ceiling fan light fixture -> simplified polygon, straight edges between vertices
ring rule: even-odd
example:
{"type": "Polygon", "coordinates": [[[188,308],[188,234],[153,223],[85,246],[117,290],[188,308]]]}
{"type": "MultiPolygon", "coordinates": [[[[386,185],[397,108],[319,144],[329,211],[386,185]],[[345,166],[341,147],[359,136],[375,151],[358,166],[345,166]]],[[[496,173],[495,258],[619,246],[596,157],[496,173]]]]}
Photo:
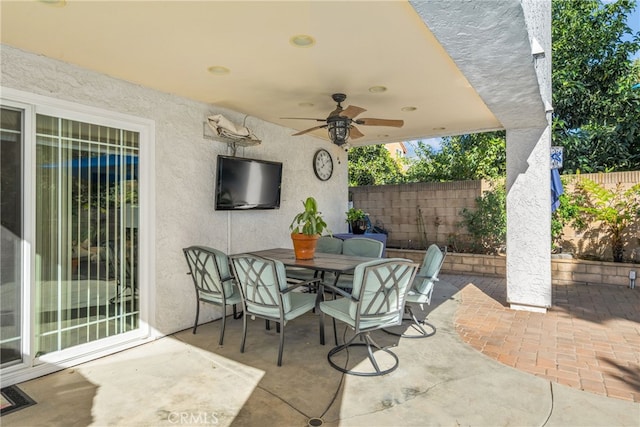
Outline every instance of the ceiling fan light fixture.
{"type": "Polygon", "coordinates": [[[66,0],[38,0],[39,2],[50,6],[57,7],[65,7],[66,5],[66,0]]]}
{"type": "Polygon", "coordinates": [[[344,145],[347,141],[349,137],[350,126],[348,118],[347,120],[338,117],[333,119],[328,119],[328,132],[331,142],[339,146],[344,145]]]}

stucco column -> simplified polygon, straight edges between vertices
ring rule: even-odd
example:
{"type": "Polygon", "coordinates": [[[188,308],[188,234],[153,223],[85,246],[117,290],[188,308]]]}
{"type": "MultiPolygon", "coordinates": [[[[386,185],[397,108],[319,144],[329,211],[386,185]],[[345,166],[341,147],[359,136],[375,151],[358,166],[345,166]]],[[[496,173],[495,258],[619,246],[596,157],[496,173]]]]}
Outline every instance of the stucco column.
{"type": "Polygon", "coordinates": [[[550,195],[550,160],[549,156],[550,138],[550,128],[541,129],[527,129],[507,130],[507,258],[506,262],[507,300],[511,308],[545,312],[551,305],[551,237],[550,230],[551,218],[550,195]]]}
{"type": "MultiPolygon", "coordinates": [[[[487,0],[483,1],[411,0],[411,4],[472,86],[507,131],[507,298],[512,308],[545,311],[551,304],[550,172],[549,168],[551,92],[551,0],[487,0]]],[[[469,133],[492,130],[486,129],[468,129],[469,133]]]]}

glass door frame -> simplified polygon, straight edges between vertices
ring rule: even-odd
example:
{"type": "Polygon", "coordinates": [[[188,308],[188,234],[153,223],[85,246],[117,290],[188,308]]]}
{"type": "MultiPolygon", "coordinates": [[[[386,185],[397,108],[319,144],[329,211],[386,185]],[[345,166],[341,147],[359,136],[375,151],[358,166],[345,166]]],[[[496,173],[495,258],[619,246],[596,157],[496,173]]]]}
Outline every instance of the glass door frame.
{"type": "Polygon", "coordinates": [[[0,102],[3,106],[23,110],[23,196],[22,283],[21,292],[23,312],[21,317],[22,333],[22,361],[2,369],[3,386],[25,381],[34,378],[148,342],[162,335],[153,328],[155,314],[154,299],[155,291],[155,259],[153,251],[155,238],[155,192],[153,168],[155,161],[155,122],[151,120],[55,99],[9,88],[1,87],[0,102]],[[37,357],[34,353],[36,345],[35,328],[35,280],[36,262],[35,243],[36,218],[35,211],[36,139],[35,116],[40,114],[134,131],[140,134],[139,182],[138,277],[139,306],[140,313],[138,329],[37,357]]]}
{"type": "Polygon", "coordinates": [[[33,136],[28,130],[34,127],[34,106],[30,104],[2,98],[1,103],[3,107],[21,111],[22,126],[21,133],[21,174],[22,196],[20,202],[21,206],[22,224],[20,248],[21,255],[19,302],[21,306],[20,315],[20,338],[21,360],[2,369],[3,385],[5,374],[22,371],[30,366],[33,362],[32,348],[31,344],[33,335],[32,308],[32,286],[26,286],[32,282],[33,267],[31,269],[32,249],[30,242],[34,241],[34,229],[29,213],[34,212],[33,198],[34,174],[30,173],[35,163],[30,161],[34,156],[35,148],[33,136]]]}

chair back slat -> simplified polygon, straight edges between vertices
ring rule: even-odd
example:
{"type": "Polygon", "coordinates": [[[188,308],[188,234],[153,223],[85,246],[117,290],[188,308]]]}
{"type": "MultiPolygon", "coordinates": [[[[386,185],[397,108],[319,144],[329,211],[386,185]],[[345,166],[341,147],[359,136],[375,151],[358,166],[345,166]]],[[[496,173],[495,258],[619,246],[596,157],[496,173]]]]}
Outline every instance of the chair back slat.
{"type": "Polygon", "coordinates": [[[335,237],[329,236],[321,236],[317,241],[316,252],[324,253],[337,254],[341,254],[343,249],[343,240],[335,237]]]}
{"type": "Polygon", "coordinates": [[[343,242],[342,253],[346,255],[367,257],[376,258],[380,258],[384,250],[384,243],[374,239],[357,237],[348,239],[343,242]]]}
{"type": "Polygon", "coordinates": [[[382,323],[394,321],[400,322],[404,308],[407,293],[415,275],[416,265],[409,260],[393,258],[370,261],[357,266],[354,273],[353,290],[352,295],[357,301],[352,302],[348,313],[355,321],[355,325],[359,324],[361,320],[371,322],[377,320],[382,323]]]}
{"type": "Polygon", "coordinates": [[[192,246],[184,249],[183,250],[198,296],[202,293],[215,298],[223,299],[223,296],[230,297],[234,291],[233,281],[227,279],[231,278],[228,257],[222,252],[216,249],[202,246],[192,246]]]}
{"type": "Polygon", "coordinates": [[[284,266],[280,261],[269,259],[247,254],[231,256],[232,263],[236,278],[239,284],[247,312],[280,319],[282,312],[290,311],[290,300],[288,294],[282,295],[280,291],[286,289],[286,274],[284,266]]]}

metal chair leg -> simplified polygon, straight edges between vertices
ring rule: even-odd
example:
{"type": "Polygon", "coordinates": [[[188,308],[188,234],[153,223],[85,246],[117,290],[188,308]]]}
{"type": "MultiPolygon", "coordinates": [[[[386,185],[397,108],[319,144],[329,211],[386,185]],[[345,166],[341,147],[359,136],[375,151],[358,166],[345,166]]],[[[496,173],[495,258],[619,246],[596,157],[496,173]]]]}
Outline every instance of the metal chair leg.
{"type": "Polygon", "coordinates": [[[411,318],[403,318],[403,321],[408,320],[412,322],[410,326],[419,333],[415,335],[410,334],[397,332],[387,328],[381,329],[386,333],[404,338],[416,339],[429,337],[434,335],[436,332],[436,327],[433,325],[425,321],[421,321],[417,319],[410,306],[406,304],[405,308],[405,312],[409,314],[411,318]],[[431,332],[427,332],[422,325],[427,325],[431,330],[431,332]]]}
{"type": "Polygon", "coordinates": [[[359,376],[377,376],[384,375],[393,371],[398,368],[399,362],[398,357],[390,349],[381,347],[370,337],[368,331],[360,334],[357,334],[344,344],[337,346],[330,350],[327,356],[328,362],[334,369],[347,374],[359,376]],[[368,358],[376,372],[366,372],[350,370],[345,367],[337,365],[331,358],[342,351],[347,351],[351,347],[355,347],[357,346],[363,346],[367,347],[368,358]],[[373,347],[378,351],[383,351],[392,357],[394,361],[393,366],[385,370],[381,370],[377,362],[373,353],[373,347]],[[356,338],[359,338],[365,342],[354,343],[356,338]]]}
{"type": "Polygon", "coordinates": [[[198,299],[197,302],[196,313],[195,320],[192,334],[196,334],[196,332],[198,324],[199,314],[200,306],[200,302],[198,299]]]}
{"type": "Polygon", "coordinates": [[[219,341],[219,345],[222,346],[224,337],[226,322],[226,306],[223,306],[222,321],[220,336],[219,341]]]}
{"type": "Polygon", "coordinates": [[[278,360],[277,365],[280,366],[282,365],[282,358],[284,342],[284,325],[281,329],[279,322],[276,324],[280,334],[278,360]]]}
{"type": "Polygon", "coordinates": [[[241,350],[240,348],[241,353],[244,353],[246,337],[247,329],[247,316],[243,316],[243,335],[241,343],[241,350]]]}
{"type": "Polygon", "coordinates": [[[238,319],[243,316],[243,311],[242,311],[238,313],[237,312],[236,304],[233,304],[233,317],[234,319],[238,319]]]}
{"type": "Polygon", "coordinates": [[[320,342],[321,345],[325,345],[325,341],[324,322],[324,312],[323,312],[320,310],[319,322],[320,342]]]}

